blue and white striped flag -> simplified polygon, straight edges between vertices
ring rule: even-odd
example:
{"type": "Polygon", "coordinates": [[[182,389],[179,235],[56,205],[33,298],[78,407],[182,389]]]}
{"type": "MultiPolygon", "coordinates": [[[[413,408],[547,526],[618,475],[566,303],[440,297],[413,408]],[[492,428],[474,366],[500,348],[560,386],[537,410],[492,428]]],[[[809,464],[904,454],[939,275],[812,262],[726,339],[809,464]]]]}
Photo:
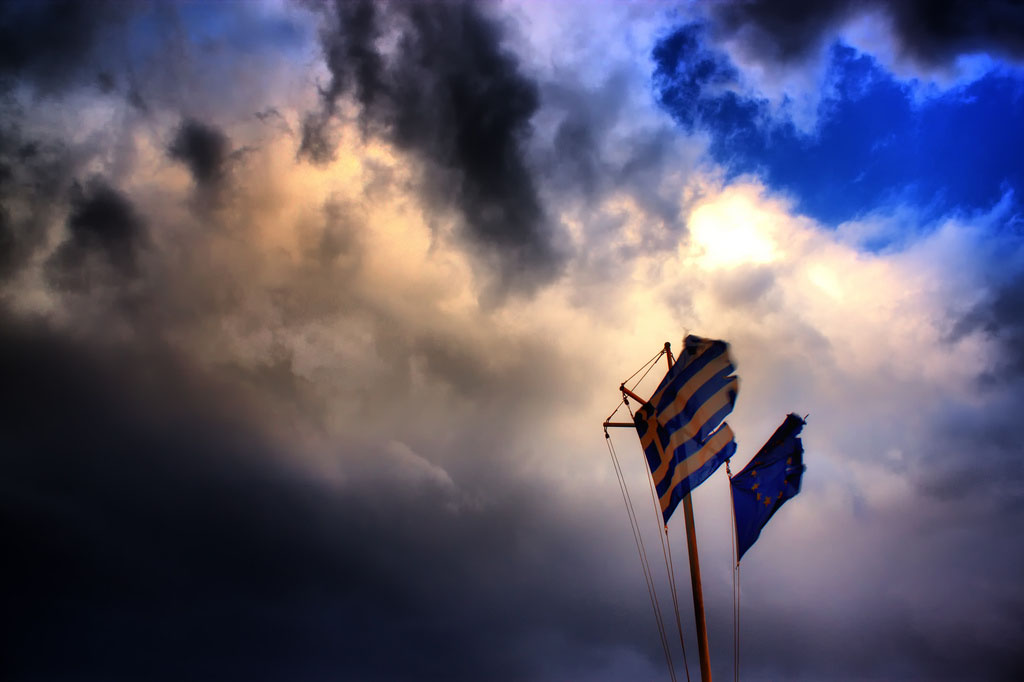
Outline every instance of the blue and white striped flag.
{"type": "Polygon", "coordinates": [[[651,399],[636,412],[634,420],[650,469],[660,503],[665,524],[682,498],[706,479],[725,461],[735,453],[736,445],[733,431],[722,421],[733,410],[738,390],[738,379],[725,342],[692,336],[685,338],[683,352],[661,382],[651,399]]]}

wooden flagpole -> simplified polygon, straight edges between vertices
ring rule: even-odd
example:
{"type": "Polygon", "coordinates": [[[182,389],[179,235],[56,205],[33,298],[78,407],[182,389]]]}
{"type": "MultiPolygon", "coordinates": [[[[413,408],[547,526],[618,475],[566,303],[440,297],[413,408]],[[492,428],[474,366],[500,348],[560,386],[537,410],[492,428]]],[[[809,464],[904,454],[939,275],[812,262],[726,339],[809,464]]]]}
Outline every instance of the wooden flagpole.
{"type": "MultiPolygon", "coordinates": [[[[696,630],[701,676],[702,682],[712,682],[709,656],[709,651],[698,552],[696,541],[694,518],[691,496],[689,492],[682,500],[684,515],[686,537],[696,624],[696,630]]],[[[669,342],[665,342],[665,351],[670,370],[674,363],[669,342]]]]}

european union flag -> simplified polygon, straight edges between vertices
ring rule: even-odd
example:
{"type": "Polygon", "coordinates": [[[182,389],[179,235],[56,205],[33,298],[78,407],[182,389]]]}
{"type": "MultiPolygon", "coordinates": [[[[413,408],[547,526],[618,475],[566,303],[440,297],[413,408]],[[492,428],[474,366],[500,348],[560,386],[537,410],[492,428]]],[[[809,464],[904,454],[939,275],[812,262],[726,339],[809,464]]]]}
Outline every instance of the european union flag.
{"type": "Polygon", "coordinates": [[[805,469],[802,461],[803,447],[799,435],[805,423],[801,418],[794,414],[789,414],[783,423],[743,470],[731,478],[732,494],[735,513],[738,561],[757,539],[763,527],[784,502],[799,493],[801,477],[805,469]]]}
{"type": "Polygon", "coordinates": [[[738,382],[726,343],[690,335],[684,341],[684,349],[677,361],[662,380],[651,399],[636,412],[634,420],[649,466],[666,523],[680,501],[735,453],[736,445],[733,432],[722,420],[733,410],[738,390],[738,382]]]}

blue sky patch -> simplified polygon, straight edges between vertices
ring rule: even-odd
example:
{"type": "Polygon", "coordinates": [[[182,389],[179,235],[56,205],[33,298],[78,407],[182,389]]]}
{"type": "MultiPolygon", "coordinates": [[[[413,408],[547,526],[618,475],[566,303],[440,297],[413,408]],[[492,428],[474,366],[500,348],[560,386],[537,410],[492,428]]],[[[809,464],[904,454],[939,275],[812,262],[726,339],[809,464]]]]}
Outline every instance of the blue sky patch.
{"type": "Polygon", "coordinates": [[[725,54],[704,45],[702,26],[690,23],[659,42],[653,53],[656,64],[654,87],[659,102],[687,132],[705,131],[711,136],[710,155],[732,176],[755,172],[773,189],[784,191],[796,198],[798,210],[831,226],[898,202],[916,206],[927,220],[954,211],[988,210],[1010,189],[1019,203],[1024,187],[1024,83],[1010,73],[996,70],[968,85],[915,104],[911,85],[895,80],[873,57],[838,43],[831,48],[828,78],[832,86],[820,104],[818,129],[810,135],[797,131],[791,123],[771,119],[767,101],[742,96],[728,86],[737,82],[738,73],[725,54]]]}

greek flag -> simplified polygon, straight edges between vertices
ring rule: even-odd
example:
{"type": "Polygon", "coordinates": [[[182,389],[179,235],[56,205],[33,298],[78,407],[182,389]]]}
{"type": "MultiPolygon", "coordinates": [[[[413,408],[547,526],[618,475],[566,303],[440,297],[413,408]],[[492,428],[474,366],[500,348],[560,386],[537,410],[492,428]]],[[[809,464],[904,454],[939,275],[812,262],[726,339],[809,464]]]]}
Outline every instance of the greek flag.
{"type": "Polygon", "coordinates": [[[738,390],[738,380],[725,342],[690,335],[684,341],[684,349],[649,401],[636,412],[634,420],[658,495],[665,524],[681,500],[733,455],[736,449],[734,433],[722,420],[733,410],[738,390]]]}

